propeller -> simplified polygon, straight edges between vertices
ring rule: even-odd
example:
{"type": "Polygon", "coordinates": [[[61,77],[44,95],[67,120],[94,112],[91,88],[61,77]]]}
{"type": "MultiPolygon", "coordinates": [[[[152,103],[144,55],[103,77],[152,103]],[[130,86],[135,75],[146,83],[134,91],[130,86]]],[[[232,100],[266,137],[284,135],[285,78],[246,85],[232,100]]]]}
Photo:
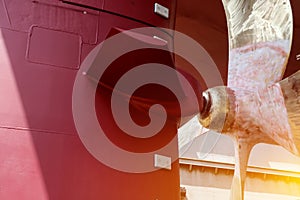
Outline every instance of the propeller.
{"type": "Polygon", "coordinates": [[[261,143],[278,144],[294,154],[299,156],[300,148],[300,71],[289,77],[281,81],[282,77],[284,73],[291,48],[293,26],[291,6],[289,0],[223,0],[223,4],[225,9],[228,27],[229,43],[229,54],[228,81],[227,86],[222,86],[211,88],[203,93],[204,99],[204,107],[199,116],[199,121],[204,127],[230,136],[234,140],[235,158],[235,169],[231,189],[230,200],[244,200],[244,189],[248,160],[251,150],[256,144],[261,143]]]}

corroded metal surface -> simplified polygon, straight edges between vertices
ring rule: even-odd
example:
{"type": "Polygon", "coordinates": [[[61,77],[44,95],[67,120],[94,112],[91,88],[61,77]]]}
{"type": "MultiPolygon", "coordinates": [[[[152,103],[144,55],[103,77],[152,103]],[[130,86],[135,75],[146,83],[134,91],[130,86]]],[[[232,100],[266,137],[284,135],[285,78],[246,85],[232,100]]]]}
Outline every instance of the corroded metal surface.
{"type": "Polygon", "coordinates": [[[209,128],[231,136],[234,142],[235,150],[235,158],[236,162],[235,169],[235,173],[232,184],[231,197],[232,200],[238,200],[243,199],[244,182],[245,182],[248,159],[252,148],[259,143],[277,144],[283,147],[292,153],[299,156],[300,150],[300,70],[297,73],[277,83],[275,83],[267,87],[256,90],[247,90],[240,88],[220,87],[212,88],[205,92],[205,96],[209,101],[206,106],[205,112],[200,115],[199,120],[202,125],[209,128]],[[223,121],[219,121],[221,117],[223,121]]]}
{"type": "Polygon", "coordinates": [[[289,0],[268,0],[264,1],[260,0],[223,0],[225,10],[227,19],[229,40],[229,47],[228,86],[233,87],[237,87],[245,89],[254,89],[267,86],[281,80],[284,73],[291,46],[293,26],[292,12],[289,0]]]}
{"type": "MultiPolygon", "coordinates": [[[[293,26],[292,13],[289,0],[223,0],[228,25],[229,41],[229,52],[228,83],[227,87],[212,88],[207,91],[206,102],[206,108],[200,117],[200,122],[205,126],[221,132],[230,136],[233,138],[235,147],[235,171],[232,184],[230,200],[244,200],[244,185],[249,155],[253,146],[259,143],[264,143],[279,144],[294,154],[298,153],[294,138],[299,139],[299,135],[295,134],[293,129],[290,125],[290,111],[287,107],[293,107],[292,103],[288,103],[281,93],[288,90],[282,89],[283,84],[277,84],[282,78],[290,52],[293,26]],[[222,118],[224,123],[220,123],[220,118],[222,118]]],[[[296,96],[287,95],[292,98],[296,96]]]]}

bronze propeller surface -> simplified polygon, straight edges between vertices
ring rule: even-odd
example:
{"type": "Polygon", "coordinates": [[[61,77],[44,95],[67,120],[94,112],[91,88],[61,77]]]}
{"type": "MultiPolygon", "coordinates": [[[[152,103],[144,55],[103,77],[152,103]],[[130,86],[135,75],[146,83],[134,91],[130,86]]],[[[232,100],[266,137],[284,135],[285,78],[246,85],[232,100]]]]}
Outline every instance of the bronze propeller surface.
{"type": "Polygon", "coordinates": [[[259,143],[264,143],[277,144],[285,148],[294,154],[299,155],[300,149],[300,138],[299,134],[300,126],[300,101],[299,97],[300,89],[300,75],[299,71],[287,79],[280,81],[284,73],[291,48],[292,35],[293,29],[292,11],[289,0],[223,0],[228,25],[229,47],[228,79],[227,87],[223,86],[208,89],[204,94],[207,104],[204,110],[200,115],[199,119],[201,124],[205,127],[228,135],[233,139],[235,148],[235,170],[231,189],[230,200],[244,200],[244,187],[249,155],[253,147],[259,143]]]}

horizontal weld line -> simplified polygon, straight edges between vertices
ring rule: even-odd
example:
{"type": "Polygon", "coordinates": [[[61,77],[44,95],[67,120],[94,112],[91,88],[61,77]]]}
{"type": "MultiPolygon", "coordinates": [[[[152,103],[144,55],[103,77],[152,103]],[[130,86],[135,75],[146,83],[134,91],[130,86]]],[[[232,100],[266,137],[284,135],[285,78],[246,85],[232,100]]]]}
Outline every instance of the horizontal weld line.
{"type": "MultiPolygon", "coordinates": [[[[102,12],[114,15],[132,20],[146,25],[152,27],[156,28],[158,27],[154,25],[146,22],[142,20],[141,20],[128,16],[114,12],[110,11],[95,7],[91,6],[78,3],[68,1],[64,0],[62,0],[62,2],[67,4],[80,7],[88,9],[102,12]]],[[[172,37],[172,35],[167,32],[163,30],[160,30],[166,33],[167,34],[172,37]]]]}
{"type": "Polygon", "coordinates": [[[156,27],[155,26],[149,23],[145,22],[141,20],[135,19],[135,18],[124,15],[110,11],[106,10],[91,6],[78,3],[74,2],[66,1],[67,0],[62,0],[62,2],[68,4],[81,7],[93,10],[107,13],[115,15],[126,18],[132,20],[145,24],[152,27],[156,27]]]}
{"type": "Polygon", "coordinates": [[[23,131],[30,131],[42,133],[53,134],[62,135],[75,136],[75,134],[69,133],[58,132],[54,131],[42,130],[38,129],[34,129],[22,127],[16,127],[4,126],[0,126],[0,129],[12,130],[23,131]]]}

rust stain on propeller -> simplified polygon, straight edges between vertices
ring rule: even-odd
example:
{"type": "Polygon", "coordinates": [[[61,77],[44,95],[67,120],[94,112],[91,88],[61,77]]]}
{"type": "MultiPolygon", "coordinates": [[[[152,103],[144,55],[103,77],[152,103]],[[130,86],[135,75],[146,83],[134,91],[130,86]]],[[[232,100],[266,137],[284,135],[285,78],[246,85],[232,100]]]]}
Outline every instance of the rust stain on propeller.
{"type": "Polygon", "coordinates": [[[253,147],[259,143],[279,144],[294,154],[299,155],[300,149],[300,102],[299,98],[300,78],[300,72],[280,82],[284,73],[291,48],[293,27],[292,12],[289,0],[223,0],[228,25],[229,41],[229,56],[228,79],[227,87],[218,87],[207,90],[204,94],[206,104],[202,113],[200,113],[199,121],[205,127],[228,135],[232,137],[235,145],[235,156],[236,162],[234,175],[231,190],[230,200],[244,200],[244,186],[249,155],[253,147]]]}

